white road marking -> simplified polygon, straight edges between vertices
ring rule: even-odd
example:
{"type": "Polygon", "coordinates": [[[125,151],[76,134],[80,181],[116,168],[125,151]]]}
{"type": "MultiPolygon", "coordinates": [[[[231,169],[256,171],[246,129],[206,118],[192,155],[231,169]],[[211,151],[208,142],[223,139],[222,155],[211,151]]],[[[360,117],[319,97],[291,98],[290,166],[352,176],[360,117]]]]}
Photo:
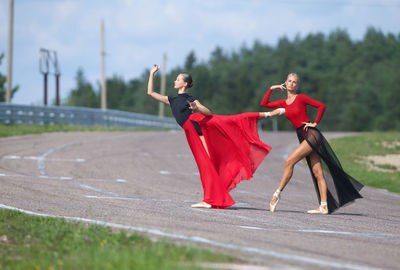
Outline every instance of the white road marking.
{"type": "Polygon", "coordinates": [[[259,227],[247,226],[238,226],[241,228],[253,230],[266,230],[264,229],[259,227]]]}
{"type": "Polygon", "coordinates": [[[112,182],[125,183],[128,181],[124,179],[104,179],[86,178],[82,178],[66,177],[62,177],[43,175],[19,175],[15,174],[13,175],[0,173],[0,177],[5,177],[24,178],[30,178],[49,179],[63,181],[67,181],[82,180],[86,181],[103,182],[112,182]]]}
{"type": "Polygon", "coordinates": [[[372,270],[377,269],[371,267],[337,262],[296,255],[295,255],[263,249],[240,245],[226,243],[210,240],[202,237],[173,233],[155,229],[151,229],[142,227],[118,224],[95,220],[77,217],[59,216],[34,212],[0,204],[0,208],[18,211],[27,214],[37,216],[55,218],[62,218],[66,220],[79,221],[91,224],[100,225],[113,228],[124,229],[147,233],[163,237],[184,240],[199,243],[207,244],[212,246],[225,248],[244,252],[248,252],[293,262],[298,262],[325,267],[354,270],[372,270]]]}
{"type": "MultiPolygon", "coordinates": [[[[226,269],[233,270],[270,270],[273,268],[255,265],[244,264],[222,263],[200,263],[199,266],[205,268],[219,269],[226,270],[226,269]]],[[[297,268],[287,268],[285,265],[285,269],[299,269],[297,268]]]]}
{"type": "MultiPolygon", "coordinates": [[[[84,195],[84,197],[94,199],[110,199],[125,200],[146,201],[144,200],[139,198],[131,197],[118,197],[112,196],[114,197],[106,196],[98,196],[88,195],[84,195]]],[[[152,201],[163,202],[170,202],[172,201],[168,199],[162,200],[155,200],[151,199],[152,201]]]]}
{"type": "MultiPolygon", "coordinates": [[[[16,156],[10,155],[12,156],[5,156],[1,158],[5,159],[20,160],[39,160],[40,157],[34,156],[16,156]]],[[[48,158],[45,160],[49,161],[53,161],[68,162],[78,162],[80,163],[85,162],[85,159],[81,158],[72,159],[54,158],[48,158]]]]}
{"type": "MultiPolygon", "coordinates": [[[[236,219],[240,219],[254,222],[258,223],[271,224],[285,226],[300,232],[313,233],[335,234],[340,235],[347,235],[371,238],[388,238],[396,241],[400,239],[400,235],[389,234],[385,234],[362,232],[352,232],[336,231],[313,229],[308,229],[305,227],[291,224],[287,224],[279,222],[274,222],[267,220],[238,215],[232,215],[228,213],[216,212],[212,213],[216,215],[228,216],[236,219]]],[[[99,193],[106,194],[113,196],[114,197],[107,197],[93,196],[89,198],[110,198],[131,200],[135,200],[145,202],[149,202],[156,203],[162,201],[157,199],[148,199],[130,196],[122,195],[117,193],[105,191],[103,190],[79,183],[73,182],[73,183],[84,189],[94,191],[99,193]]],[[[76,179],[71,177],[57,177],[41,175],[40,176],[12,175],[0,174],[0,177],[30,177],[63,181],[72,181],[76,179]]],[[[91,181],[111,181],[115,182],[124,183],[123,179],[85,179],[91,181]]],[[[236,203],[236,205],[249,205],[246,203],[236,203]]],[[[193,209],[199,211],[205,211],[209,212],[211,210],[193,209]]],[[[193,203],[194,201],[185,200],[184,202],[193,203]]],[[[165,201],[171,202],[171,200],[163,200],[165,201]]],[[[84,179],[78,179],[79,180],[86,180],[84,179]]]]}
{"type": "Polygon", "coordinates": [[[302,232],[314,233],[333,234],[345,235],[360,236],[377,238],[388,238],[399,237],[400,239],[400,235],[390,234],[369,233],[357,232],[336,231],[328,230],[318,230],[306,229],[302,229],[297,231],[302,232]]]}
{"type": "Polygon", "coordinates": [[[178,175],[194,175],[198,176],[200,175],[199,172],[186,173],[184,172],[171,172],[164,170],[159,171],[160,174],[165,175],[173,174],[178,175]]]}
{"type": "Polygon", "coordinates": [[[168,157],[181,158],[185,158],[194,157],[190,154],[161,154],[149,152],[142,152],[139,154],[143,156],[160,157],[168,157]]]}
{"type": "Polygon", "coordinates": [[[111,197],[97,196],[85,195],[86,198],[101,199],[112,199],[127,200],[136,200],[133,198],[117,197],[111,197]]]}
{"type": "Polygon", "coordinates": [[[68,180],[73,180],[73,178],[71,177],[59,177],[59,180],[63,181],[68,180]]]}
{"type": "Polygon", "coordinates": [[[38,161],[38,169],[41,175],[45,175],[48,176],[48,174],[46,170],[45,161],[47,158],[47,156],[58,150],[71,145],[77,144],[79,142],[74,142],[76,143],[71,143],[65,144],[58,146],[52,148],[43,154],[39,156],[38,161]]]}
{"type": "Polygon", "coordinates": [[[227,212],[215,211],[211,211],[208,209],[202,209],[198,208],[192,210],[197,211],[206,212],[210,215],[224,216],[232,218],[239,219],[260,224],[266,224],[277,225],[280,227],[285,227],[290,229],[283,229],[285,230],[303,232],[318,233],[316,232],[325,233],[329,233],[333,234],[334,232],[337,234],[341,234],[345,235],[345,234],[354,236],[372,238],[384,238],[392,240],[399,241],[400,239],[400,235],[389,234],[385,234],[362,232],[349,232],[333,231],[314,229],[309,229],[305,226],[273,221],[266,219],[254,218],[246,216],[240,215],[231,214],[227,212]]]}

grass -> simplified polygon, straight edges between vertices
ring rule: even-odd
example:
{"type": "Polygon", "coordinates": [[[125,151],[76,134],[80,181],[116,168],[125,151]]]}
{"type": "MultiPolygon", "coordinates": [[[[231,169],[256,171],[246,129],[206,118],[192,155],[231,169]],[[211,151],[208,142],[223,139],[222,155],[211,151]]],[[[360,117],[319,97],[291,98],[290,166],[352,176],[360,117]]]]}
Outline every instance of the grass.
{"type": "MultiPolygon", "coordinates": [[[[176,245],[170,242],[162,241],[154,242],[144,237],[134,234],[127,233],[123,231],[113,232],[110,228],[74,222],[68,222],[63,219],[36,217],[31,216],[15,211],[0,209],[0,269],[31,269],[44,270],[67,269],[118,269],[153,270],[206,269],[195,265],[198,262],[227,262],[238,261],[232,257],[208,250],[176,245]]],[[[142,131],[146,129],[132,129],[76,126],[66,125],[39,126],[27,125],[0,125],[0,137],[53,132],[90,131],[142,131]]]]}
{"type": "MultiPolygon", "coordinates": [[[[232,262],[238,260],[231,257],[215,252],[178,245],[164,241],[153,242],[147,238],[134,234],[127,233],[123,231],[113,232],[110,228],[74,222],[67,222],[62,219],[34,217],[16,211],[0,210],[0,269],[44,269],[48,270],[63,269],[131,269],[140,270],[205,269],[194,265],[198,262],[232,262]]],[[[380,133],[367,133],[356,136],[335,139],[330,142],[342,164],[346,172],[364,184],[375,187],[382,188],[395,192],[400,192],[400,175],[398,171],[390,173],[369,170],[366,166],[358,161],[362,157],[373,155],[400,154],[400,145],[390,149],[382,145],[385,143],[400,142],[400,132],[394,132],[380,133]]],[[[93,127],[84,127],[64,125],[44,126],[2,126],[0,128],[0,137],[48,132],[93,131],[128,131],[128,129],[93,127]]],[[[381,165],[387,169],[393,169],[391,165],[381,165]]]]}
{"type": "Polygon", "coordinates": [[[48,270],[59,269],[120,269],[153,270],[205,269],[195,265],[196,262],[233,262],[233,258],[222,254],[202,249],[180,246],[164,241],[155,242],[135,234],[129,234],[123,231],[112,232],[111,228],[74,222],[68,222],[63,219],[34,217],[16,211],[6,210],[0,210],[0,269],[44,269],[48,270]]]}
{"type": "Polygon", "coordinates": [[[31,134],[36,134],[54,132],[68,132],[79,131],[83,132],[92,131],[111,132],[118,131],[150,131],[150,129],[146,129],[120,128],[93,126],[89,127],[85,126],[72,125],[60,124],[55,125],[0,125],[0,137],[5,137],[22,135],[31,134]]]}
{"type": "Polygon", "coordinates": [[[389,164],[375,165],[377,167],[388,170],[390,172],[386,172],[375,170],[368,168],[366,162],[362,162],[363,157],[366,157],[370,155],[377,155],[400,154],[400,146],[392,143],[396,142],[400,142],[400,132],[376,132],[372,133],[365,133],[355,136],[347,137],[331,140],[330,143],[341,163],[345,171],[363,184],[373,187],[385,189],[394,192],[400,192],[400,172],[394,168],[394,166],[389,164]],[[392,144],[393,148],[385,147],[385,144],[392,144]]]}

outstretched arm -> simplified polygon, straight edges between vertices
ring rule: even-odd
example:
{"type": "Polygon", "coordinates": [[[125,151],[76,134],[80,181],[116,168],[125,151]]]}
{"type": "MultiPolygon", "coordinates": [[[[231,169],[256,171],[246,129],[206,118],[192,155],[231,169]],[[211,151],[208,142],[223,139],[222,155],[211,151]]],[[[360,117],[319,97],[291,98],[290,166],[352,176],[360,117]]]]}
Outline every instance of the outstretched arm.
{"type": "Polygon", "coordinates": [[[154,92],[154,86],[153,88],[154,82],[153,84],[154,79],[154,75],[160,68],[161,67],[155,64],[154,64],[153,68],[150,72],[148,84],[147,94],[157,101],[164,103],[169,104],[169,102],[168,97],[160,94],[156,92],[154,92]]]}
{"type": "Polygon", "coordinates": [[[270,118],[278,116],[285,114],[285,109],[283,108],[279,108],[270,112],[261,112],[260,114],[260,118],[270,118]]]}

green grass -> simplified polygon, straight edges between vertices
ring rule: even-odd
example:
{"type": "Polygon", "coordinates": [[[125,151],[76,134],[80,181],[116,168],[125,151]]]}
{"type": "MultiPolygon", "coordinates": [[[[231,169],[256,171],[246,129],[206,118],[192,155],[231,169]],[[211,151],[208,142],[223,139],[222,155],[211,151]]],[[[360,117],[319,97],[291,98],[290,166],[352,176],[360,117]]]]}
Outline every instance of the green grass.
{"type": "MultiPolygon", "coordinates": [[[[34,217],[10,210],[0,210],[0,269],[44,269],[48,270],[59,269],[131,269],[140,270],[205,269],[194,266],[197,262],[231,262],[237,259],[215,252],[183,246],[179,246],[165,241],[153,242],[139,235],[127,233],[123,231],[113,232],[110,228],[74,222],[67,222],[63,219],[34,217]]],[[[400,192],[400,175],[398,171],[390,173],[371,171],[364,165],[356,160],[369,155],[400,154],[400,146],[391,149],[385,148],[381,142],[389,142],[400,141],[400,132],[382,132],[380,133],[367,133],[356,136],[341,138],[330,141],[346,172],[364,184],[375,187],[382,188],[395,192],[400,192]]],[[[91,128],[65,125],[43,126],[2,126],[0,128],[0,137],[48,132],[91,131],[129,131],[127,129],[92,127],[91,128]]],[[[381,167],[394,171],[392,165],[381,165],[381,167]]]]}
{"type": "Polygon", "coordinates": [[[235,261],[232,257],[203,249],[180,246],[164,241],[154,242],[136,234],[130,234],[123,231],[112,232],[111,228],[74,222],[68,222],[63,219],[38,217],[33,217],[16,211],[6,210],[0,210],[0,254],[0,269],[7,269],[118,269],[153,270],[205,269],[195,265],[196,262],[230,262],[235,261]],[[3,240],[5,235],[8,240],[3,240]]]}
{"type": "Polygon", "coordinates": [[[373,155],[400,154],[400,146],[398,146],[391,148],[384,147],[383,142],[387,143],[400,142],[400,132],[376,132],[372,133],[365,133],[355,136],[347,137],[331,140],[330,143],[341,163],[345,171],[363,184],[373,187],[386,189],[393,192],[400,192],[400,172],[396,170],[391,164],[374,165],[380,168],[392,171],[393,172],[382,172],[369,169],[366,164],[362,162],[362,157],[373,155]]]}
{"type": "MultiPolygon", "coordinates": [[[[144,237],[122,231],[113,232],[110,228],[74,222],[67,222],[63,219],[35,217],[14,211],[0,209],[0,269],[39,269],[43,270],[64,269],[121,269],[154,270],[204,269],[194,265],[198,262],[231,262],[236,260],[232,257],[203,249],[199,249],[183,246],[179,246],[169,242],[163,241],[154,242],[144,237]]],[[[92,131],[142,131],[147,129],[134,129],[91,127],[64,125],[41,126],[25,125],[0,125],[0,137],[53,132],[92,131]]]]}
{"type": "Polygon", "coordinates": [[[56,125],[0,125],[0,137],[4,137],[21,135],[32,134],[36,134],[54,132],[63,132],[84,131],[84,132],[91,131],[111,132],[116,131],[150,131],[151,129],[122,128],[118,128],[95,126],[90,127],[86,126],[70,125],[62,124],[58,124],[56,125]]]}

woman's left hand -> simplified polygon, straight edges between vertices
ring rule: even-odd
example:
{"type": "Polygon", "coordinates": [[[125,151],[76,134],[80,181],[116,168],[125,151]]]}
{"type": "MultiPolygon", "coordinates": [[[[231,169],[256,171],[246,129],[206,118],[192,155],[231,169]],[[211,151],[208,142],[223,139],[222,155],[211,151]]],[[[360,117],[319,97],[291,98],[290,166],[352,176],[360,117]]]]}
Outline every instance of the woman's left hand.
{"type": "Polygon", "coordinates": [[[187,101],[189,105],[189,109],[193,112],[197,111],[198,109],[198,107],[196,103],[194,102],[187,101]]]}
{"type": "Polygon", "coordinates": [[[317,123],[304,122],[302,123],[306,125],[303,127],[304,132],[305,131],[309,130],[308,129],[308,127],[313,127],[313,128],[317,126],[317,123]]]}

